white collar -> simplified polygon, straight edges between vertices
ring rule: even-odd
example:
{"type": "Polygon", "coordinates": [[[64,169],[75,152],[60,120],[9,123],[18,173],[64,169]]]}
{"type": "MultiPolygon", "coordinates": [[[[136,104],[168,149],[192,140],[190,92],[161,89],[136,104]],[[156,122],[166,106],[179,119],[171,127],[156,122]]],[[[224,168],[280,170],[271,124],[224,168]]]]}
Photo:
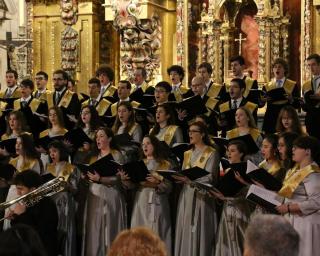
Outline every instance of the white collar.
{"type": "Polygon", "coordinates": [[[43,90],[39,90],[38,88],[37,92],[41,94],[45,93],[47,89],[45,87],[43,90]]]}
{"type": "Polygon", "coordinates": [[[22,97],[20,98],[20,102],[29,102],[31,98],[31,94],[28,98],[24,98],[22,97]]]}
{"type": "Polygon", "coordinates": [[[61,95],[65,92],[63,91],[66,91],[66,87],[65,86],[62,90],[58,91],[57,90],[54,92],[58,93],[59,96],[63,96],[61,95]]]}
{"type": "Polygon", "coordinates": [[[122,102],[129,102],[130,100],[130,98],[128,96],[126,99],[122,100],[120,98],[119,102],[121,103],[122,102]]]}
{"type": "Polygon", "coordinates": [[[19,87],[16,85],[12,87],[8,87],[7,89],[12,93],[19,87]]]}

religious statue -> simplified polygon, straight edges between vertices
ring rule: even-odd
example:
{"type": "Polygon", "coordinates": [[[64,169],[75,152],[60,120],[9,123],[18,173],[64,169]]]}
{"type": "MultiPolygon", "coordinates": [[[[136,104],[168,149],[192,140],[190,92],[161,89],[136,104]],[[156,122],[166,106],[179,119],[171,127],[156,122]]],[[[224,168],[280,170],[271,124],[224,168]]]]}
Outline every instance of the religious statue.
{"type": "Polygon", "coordinates": [[[65,30],[62,32],[61,43],[62,61],[61,65],[62,69],[66,71],[72,78],[74,77],[76,68],[78,64],[78,49],[79,41],[78,32],[71,27],[72,26],[67,26],[65,30]]]}
{"type": "Polygon", "coordinates": [[[64,24],[67,25],[74,25],[77,21],[78,5],[77,0],[61,0],[60,4],[61,8],[61,18],[64,24]]]}

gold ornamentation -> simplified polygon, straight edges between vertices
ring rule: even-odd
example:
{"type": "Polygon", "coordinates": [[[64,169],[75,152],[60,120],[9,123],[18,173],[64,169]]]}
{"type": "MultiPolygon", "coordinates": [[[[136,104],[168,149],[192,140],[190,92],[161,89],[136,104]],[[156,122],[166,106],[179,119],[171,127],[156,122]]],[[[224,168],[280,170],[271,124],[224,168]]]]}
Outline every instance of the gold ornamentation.
{"type": "Polygon", "coordinates": [[[78,5],[77,0],[61,0],[60,4],[61,12],[61,16],[62,22],[66,25],[72,25],[76,24],[77,20],[78,9],[78,5]]]}

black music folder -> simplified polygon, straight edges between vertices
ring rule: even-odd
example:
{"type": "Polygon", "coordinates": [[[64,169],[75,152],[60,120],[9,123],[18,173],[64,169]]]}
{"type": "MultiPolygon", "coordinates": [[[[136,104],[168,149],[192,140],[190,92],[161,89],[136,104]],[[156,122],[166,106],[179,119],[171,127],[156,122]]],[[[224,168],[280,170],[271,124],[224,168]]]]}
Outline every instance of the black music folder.
{"type": "Polygon", "coordinates": [[[16,138],[10,138],[12,139],[8,139],[0,141],[0,147],[6,149],[9,154],[16,154],[16,147],[15,149],[16,142],[16,138]]]}
{"type": "Polygon", "coordinates": [[[71,143],[75,149],[77,149],[83,146],[84,143],[89,143],[89,144],[93,143],[93,140],[90,138],[88,136],[82,129],[83,128],[77,128],[69,131],[64,135],[65,139],[71,143]]]}
{"type": "Polygon", "coordinates": [[[239,136],[231,139],[222,138],[218,137],[213,137],[214,142],[222,149],[226,147],[231,141],[238,140],[242,141],[246,145],[248,153],[249,154],[253,154],[258,152],[259,150],[259,148],[253,138],[250,134],[246,134],[246,135],[239,136]]]}
{"type": "Polygon", "coordinates": [[[45,136],[37,139],[35,144],[37,145],[35,146],[41,146],[46,150],[48,150],[48,147],[50,143],[56,140],[60,141],[64,140],[65,137],[62,135],[51,137],[47,135],[45,136]]]}
{"type": "Polygon", "coordinates": [[[247,172],[246,171],[247,176],[256,181],[262,184],[266,189],[274,191],[278,191],[281,189],[282,185],[281,181],[280,181],[273,176],[266,170],[258,167],[250,161],[248,161],[247,172]]]}
{"type": "Polygon", "coordinates": [[[181,172],[178,172],[174,170],[157,170],[156,172],[163,177],[163,178],[171,181],[174,182],[177,180],[173,178],[173,175],[181,176],[181,172]]]}
{"type": "Polygon", "coordinates": [[[188,169],[183,170],[177,174],[180,175],[188,177],[192,181],[200,178],[209,174],[209,172],[201,168],[196,166],[188,169]]]}
{"type": "Polygon", "coordinates": [[[277,192],[271,191],[266,189],[255,185],[251,185],[247,193],[246,198],[254,203],[259,205],[265,208],[269,211],[274,213],[278,213],[275,208],[275,207],[280,205],[284,202],[284,198],[276,193],[277,192]]]}
{"type": "Polygon", "coordinates": [[[146,180],[147,175],[148,177],[149,172],[143,160],[139,160],[141,161],[136,161],[127,163],[123,165],[122,166],[123,171],[125,171],[128,175],[129,176],[131,181],[135,183],[138,183],[146,180]]]}
{"type": "Polygon", "coordinates": [[[270,98],[271,98],[271,102],[286,100],[287,100],[287,93],[283,87],[279,87],[281,88],[276,88],[266,92],[266,96],[270,98]]]}
{"type": "Polygon", "coordinates": [[[121,170],[121,165],[113,160],[113,158],[110,153],[108,155],[102,158],[91,164],[75,164],[81,172],[85,173],[90,172],[94,173],[94,171],[98,173],[100,176],[104,177],[115,176],[117,173],[120,168],[121,170]]]}
{"type": "Polygon", "coordinates": [[[205,105],[203,100],[200,95],[196,95],[198,96],[193,96],[185,99],[176,105],[176,107],[177,109],[186,110],[187,113],[189,118],[197,115],[202,114],[207,112],[207,109],[205,105]]]}

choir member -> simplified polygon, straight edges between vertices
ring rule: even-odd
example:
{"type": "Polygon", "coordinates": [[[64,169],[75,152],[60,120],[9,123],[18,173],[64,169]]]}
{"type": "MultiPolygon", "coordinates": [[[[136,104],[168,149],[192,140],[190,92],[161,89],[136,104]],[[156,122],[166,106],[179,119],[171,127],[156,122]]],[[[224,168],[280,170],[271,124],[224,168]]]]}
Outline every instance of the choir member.
{"type": "MultiPolygon", "coordinates": [[[[41,161],[38,153],[35,149],[34,141],[31,135],[26,133],[22,133],[17,137],[16,144],[16,151],[17,157],[11,158],[9,164],[13,166],[18,172],[22,172],[26,170],[31,170],[35,171],[40,174],[43,170],[41,161]]],[[[8,193],[6,201],[10,201],[18,197],[15,185],[11,185],[8,193]]],[[[10,227],[10,222],[5,219],[3,228],[6,229],[10,227]]],[[[5,216],[10,209],[7,207],[5,216]]]]}
{"type": "Polygon", "coordinates": [[[254,119],[250,111],[245,107],[241,107],[237,109],[235,116],[236,128],[232,129],[233,130],[228,131],[226,136],[228,139],[232,139],[249,134],[250,134],[257,146],[258,146],[259,150],[257,153],[248,154],[247,156],[247,160],[249,159],[250,160],[257,165],[262,161],[262,157],[260,149],[262,145],[262,139],[263,141],[262,135],[259,129],[257,129],[254,119]]]}
{"type": "MultiPolygon", "coordinates": [[[[15,139],[21,134],[28,131],[29,129],[26,123],[26,121],[22,112],[20,111],[13,111],[9,113],[8,118],[6,122],[6,133],[1,136],[1,141],[3,141],[11,139],[15,139]]],[[[14,154],[14,152],[8,152],[8,149],[4,148],[0,148],[0,156],[7,156],[11,154],[14,154]]]]}
{"type": "Polygon", "coordinates": [[[96,76],[100,81],[101,86],[100,95],[101,98],[109,97],[113,97],[117,98],[116,93],[116,87],[112,85],[112,83],[114,79],[114,71],[109,67],[105,65],[100,65],[96,72],[96,76]]]}
{"type": "MultiPolygon", "coordinates": [[[[84,217],[84,223],[82,251],[82,255],[94,255],[105,256],[107,251],[110,247],[112,242],[120,231],[126,228],[126,223],[127,219],[126,214],[126,208],[125,199],[121,189],[121,182],[118,176],[100,176],[94,169],[90,172],[87,172],[87,176],[90,180],[84,217]]],[[[98,129],[96,133],[96,143],[98,151],[96,155],[89,161],[92,163],[99,159],[108,156],[116,162],[123,163],[123,157],[119,151],[115,149],[112,142],[113,136],[112,130],[106,127],[98,129]]]]}
{"type": "Polygon", "coordinates": [[[134,110],[130,102],[124,102],[126,101],[119,103],[117,110],[117,116],[114,124],[112,128],[113,131],[115,135],[117,135],[125,133],[129,134],[135,142],[141,143],[143,135],[142,130],[139,124],[135,122],[134,110]]]}
{"type": "Polygon", "coordinates": [[[54,141],[49,144],[48,148],[50,159],[50,163],[46,167],[44,175],[48,180],[54,178],[59,177],[63,177],[67,183],[66,190],[57,194],[52,197],[57,207],[58,213],[58,223],[57,228],[59,232],[63,235],[64,239],[60,245],[59,252],[63,255],[76,255],[76,246],[75,213],[76,207],[75,202],[73,196],[77,190],[77,185],[80,178],[80,173],[76,170],[74,166],[68,162],[69,155],[68,151],[63,142],[59,141],[54,141]]]}
{"type": "Polygon", "coordinates": [[[170,101],[174,101],[181,102],[183,98],[188,97],[193,95],[188,95],[190,91],[189,90],[188,86],[182,84],[185,74],[184,68],[178,65],[172,65],[167,69],[167,73],[170,78],[170,80],[172,84],[172,93],[169,98],[170,101]]]}
{"type": "MultiPolygon", "coordinates": [[[[246,192],[246,187],[245,187],[232,197],[225,197],[222,193],[213,191],[210,192],[212,195],[224,201],[224,205],[223,207],[219,225],[218,237],[216,246],[216,250],[214,255],[219,256],[221,255],[226,256],[241,256],[243,252],[244,232],[249,223],[251,214],[254,209],[245,198],[246,192]]],[[[243,141],[235,140],[228,144],[227,151],[228,160],[232,164],[240,163],[244,161],[247,150],[243,141]]],[[[235,177],[240,183],[244,182],[237,170],[235,170],[228,168],[226,172],[235,171],[235,177]]]]}
{"type": "Polygon", "coordinates": [[[156,122],[154,126],[150,131],[150,135],[156,136],[160,141],[164,141],[165,143],[171,147],[176,143],[182,143],[183,141],[183,137],[181,129],[176,125],[175,126],[174,114],[171,107],[168,103],[164,103],[166,104],[159,105],[157,108],[156,113],[156,122]]]}
{"type": "Polygon", "coordinates": [[[301,106],[306,113],[305,120],[306,130],[310,136],[314,136],[320,139],[320,121],[319,117],[320,113],[320,54],[311,54],[307,59],[307,64],[311,74],[312,78],[304,83],[302,88],[304,100],[304,104],[301,106]]]}
{"type": "Polygon", "coordinates": [[[286,94],[286,100],[273,100],[269,97],[266,98],[267,102],[267,106],[264,118],[263,127],[262,129],[266,134],[275,132],[276,123],[275,120],[277,120],[280,111],[283,106],[287,105],[291,105],[296,108],[300,106],[299,99],[300,94],[299,89],[295,81],[293,81],[287,78],[288,72],[288,65],[286,61],[280,58],[275,60],[272,66],[272,70],[274,77],[263,89],[268,93],[274,89],[283,88],[286,94]]]}
{"type": "Polygon", "coordinates": [[[293,144],[294,140],[298,138],[299,136],[298,134],[291,132],[287,132],[280,134],[278,140],[278,150],[282,166],[286,171],[294,167],[295,163],[292,158],[292,152],[293,144]]]}
{"type": "Polygon", "coordinates": [[[141,182],[135,197],[133,211],[131,221],[131,227],[146,226],[153,230],[165,243],[167,247],[167,251],[170,252],[172,247],[171,230],[171,220],[168,196],[172,188],[171,182],[163,178],[157,174],[156,170],[167,170],[171,169],[170,163],[166,158],[166,152],[161,151],[161,146],[160,142],[156,137],[147,135],[143,139],[142,145],[143,155],[143,159],[146,166],[150,173],[145,182],[141,182]]]}
{"type": "Polygon", "coordinates": [[[211,64],[210,64],[206,62],[202,62],[198,67],[198,73],[203,79],[206,87],[205,88],[205,92],[207,96],[212,97],[224,102],[228,99],[226,90],[225,85],[220,85],[216,83],[215,83],[211,80],[211,76],[213,71],[211,64]]]}
{"type": "Polygon", "coordinates": [[[68,129],[72,129],[74,127],[80,111],[80,103],[77,94],[68,90],[67,88],[67,84],[69,76],[65,71],[61,70],[56,70],[53,74],[53,85],[55,90],[52,96],[54,106],[60,107],[62,111],[65,124],[68,129]]]}
{"type": "Polygon", "coordinates": [[[284,168],[282,168],[279,154],[278,149],[278,136],[274,134],[269,134],[263,139],[261,151],[264,158],[264,159],[259,165],[259,167],[264,169],[266,170],[275,177],[282,182],[284,178],[286,171],[284,168]]]}
{"type": "Polygon", "coordinates": [[[154,88],[152,85],[148,85],[146,82],[147,76],[147,72],[145,68],[139,67],[134,71],[134,84],[132,87],[131,96],[130,94],[130,99],[138,102],[141,103],[148,104],[144,106],[149,108],[152,104],[150,106],[149,102],[145,103],[144,100],[144,96],[145,94],[152,95],[154,94],[154,88]]]}
{"type": "Polygon", "coordinates": [[[51,100],[50,104],[48,101],[48,105],[50,108],[53,104],[52,99],[52,93],[51,91],[47,89],[48,78],[48,74],[47,73],[43,71],[36,72],[35,81],[37,89],[33,92],[33,97],[40,100],[47,101],[51,100]]]}
{"type": "Polygon", "coordinates": [[[243,95],[245,91],[246,85],[243,80],[238,78],[231,79],[229,91],[230,100],[224,103],[219,105],[219,113],[220,111],[219,120],[219,124],[221,127],[222,132],[222,136],[225,136],[226,131],[230,130],[234,128],[235,122],[235,113],[238,108],[243,106],[249,110],[252,114],[255,120],[257,120],[257,105],[247,100],[243,95]]]}
{"type": "Polygon", "coordinates": [[[278,193],[286,199],[281,205],[276,207],[276,208],[280,214],[285,214],[285,216],[299,234],[300,238],[300,246],[299,255],[317,255],[320,250],[320,245],[318,242],[318,238],[320,234],[320,226],[319,222],[320,216],[320,170],[318,165],[320,148],[319,142],[316,138],[308,136],[301,136],[293,142],[293,159],[296,163],[295,167],[288,171],[284,181],[283,186],[278,193]]]}
{"type": "Polygon", "coordinates": [[[296,133],[300,136],[304,134],[300,121],[299,117],[296,111],[292,106],[288,105],[289,106],[284,106],[281,110],[278,117],[276,127],[276,131],[279,135],[280,134],[284,132],[292,132],[296,133]]]}
{"type": "Polygon", "coordinates": [[[233,78],[238,78],[244,80],[245,84],[246,84],[246,88],[243,94],[243,95],[247,100],[256,104],[260,103],[259,102],[259,98],[256,96],[259,94],[256,94],[249,90],[256,89],[258,89],[258,85],[257,80],[255,80],[250,77],[245,75],[244,73],[245,65],[245,61],[243,57],[241,56],[235,56],[230,59],[230,63],[233,76],[233,78]]]}
{"type": "MultiPolygon", "coordinates": [[[[215,235],[218,227],[215,203],[205,195],[197,191],[194,187],[190,186],[190,180],[185,176],[173,176],[179,181],[183,183],[184,185],[179,198],[176,224],[175,245],[174,255],[178,256],[199,255],[212,255],[215,245],[215,235]]],[[[194,167],[198,167],[206,170],[210,173],[196,180],[197,181],[216,184],[218,180],[219,170],[219,154],[210,145],[208,134],[206,127],[203,123],[197,122],[190,125],[189,132],[190,143],[192,148],[184,153],[183,170],[194,167]]]]}

